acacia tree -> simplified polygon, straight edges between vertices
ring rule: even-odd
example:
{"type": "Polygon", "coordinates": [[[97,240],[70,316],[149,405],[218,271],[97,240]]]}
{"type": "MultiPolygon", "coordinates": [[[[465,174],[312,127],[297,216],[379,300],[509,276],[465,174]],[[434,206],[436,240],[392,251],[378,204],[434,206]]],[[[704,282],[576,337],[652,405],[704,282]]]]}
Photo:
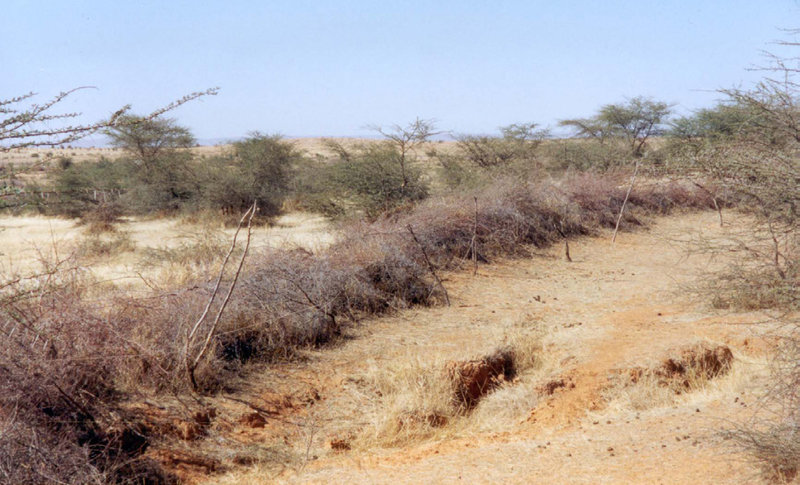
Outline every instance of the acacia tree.
{"type": "Polygon", "coordinates": [[[418,118],[404,127],[400,125],[395,124],[388,128],[384,128],[380,126],[371,126],[372,129],[382,135],[397,152],[397,162],[399,165],[402,182],[400,189],[401,196],[405,194],[409,186],[410,180],[408,165],[411,156],[416,157],[416,152],[420,145],[429,141],[433,137],[443,132],[436,131],[434,120],[427,120],[418,118]]]}
{"type": "Polygon", "coordinates": [[[719,103],[714,107],[701,109],[688,116],[679,117],[670,122],[669,137],[682,143],[696,143],[706,141],[711,142],[729,140],[742,135],[757,123],[758,113],[752,111],[747,105],[738,103],[730,99],[719,103]]]}
{"type": "Polygon", "coordinates": [[[109,137],[112,146],[122,149],[125,155],[119,162],[128,169],[128,193],[124,196],[129,202],[126,206],[130,209],[142,211],[161,210],[175,210],[199,192],[197,175],[191,166],[192,154],[181,149],[191,147],[196,141],[187,128],[179,125],[172,119],[159,118],[155,119],[131,115],[124,115],[121,126],[103,131],[109,137]]]}
{"type": "Polygon", "coordinates": [[[605,123],[596,118],[581,118],[562,120],[559,123],[560,126],[568,127],[574,130],[575,136],[594,139],[602,145],[612,134],[609,126],[605,123]]]}
{"type": "Polygon", "coordinates": [[[643,155],[645,146],[648,139],[663,132],[664,125],[672,110],[670,104],[649,99],[640,96],[630,99],[625,103],[609,104],[602,106],[596,115],[590,118],[562,120],[559,124],[573,129],[577,136],[595,139],[603,143],[610,138],[616,138],[624,140],[629,149],[632,156],[637,158],[643,155]]]}
{"type": "Polygon", "coordinates": [[[174,119],[165,118],[149,119],[132,115],[124,115],[117,126],[104,130],[105,134],[110,138],[110,145],[122,149],[137,158],[142,164],[146,165],[157,159],[163,154],[179,148],[187,148],[195,144],[195,139],[188,128],[178,125],[174,119]]]}
{"type": "MultiPolygon", "coordinates": [[[[71,95],[78,91],[93,88],[86,86],[65,91],[41,104],[31,102],[37,93],[32,92],[0,100],[0,151],[7,151],[20,148],[65,145],[107,129],[120,128],[136,121],[127,115],[131,109],[131,105],[125,105],[111,115],[108,119],[86,124],[70,124],[82,113],[72,112],[55,112],[61,103],[71,95]]],[[[151,120],[190,101],[206,95],[216,95],[219,88],[212,88],[204,91],[191,93],[140,118],[144,120],[151,120]]]]}

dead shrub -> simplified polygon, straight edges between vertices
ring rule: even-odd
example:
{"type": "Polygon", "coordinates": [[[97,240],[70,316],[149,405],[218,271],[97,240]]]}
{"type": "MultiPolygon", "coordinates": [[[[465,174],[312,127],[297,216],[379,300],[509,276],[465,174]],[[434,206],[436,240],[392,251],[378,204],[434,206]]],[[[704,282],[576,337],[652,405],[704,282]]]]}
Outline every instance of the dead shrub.
{"type": "MultiPolygon", "coordinates": [[[[609,177],[596,179],[575,177],[560,186],[547,182],[529,183],[507,180],[465,196],[429,201],[419,205],[409,212],[385,216],[373,222],[353,222],[343,228],[341,239],[320,254],[312,254],[304,250],[269,250],[253,257],[254,261],[236,291],[218,340],[216,354],[219,359],[242,363],[255,357],[268,358],[287,357],[296,346],[323,344],[341,333],[342,324],[411,305],[425,305],[442,301],[443,295],[424,259],[426,255],[437,269],[452,269],[473,258],[480,262],[487,262],[499,256],[529,254],[531,247],[545,247],[564,238],[591,233],[598,226],[614,222],[626,190],[609,177]],[[413,227],[417,241],[404,228],[413,227]]],[[[629,205],[642,212],[663,212],[679,206],[702,207],[708,202],[707,196],[692,188],[655,185],[637,193],[629,205]]],[[[627,215],[627,224],[640,222],[633,216],[627,215]]]]}
{"type": "Polygon", "coordinates": [[[11,483],[38,483],[58,481],[69,483],[136,483],[161,477],[155,483],[164,483],[168,478],[141,456],[148,446],[148,439],[143,429],[127,419],[128,415],[120,405],[122,391],[115,378],[130,363],[131,355],[125,337],[126,329],[118,327],[105,310],[83,299],[84,285],[78,272],[53,270],[42,274],[4,282],[0,287],[0,420],[3,430],[0,434],[0,476],[8,477],[11,483]]]}
{"type": "Polygon", "coordinates": [[[762,476],[770,483],[792,483],[797,475],[800,458],[800,444],[797,437],[796,423],[792,422],[777,423],[773,421],[759,421],[737,429],[733,429],[723,432],[723,436],[733,439],[740,449],[749,454],[754,461],[760,465],[762,476]]]}
{"type": "Polygon", "coordinates": [[[800,308],[800,241],[795,224],[772,222],[757,219],[748,221],[747,227],[729,229],[724,237],[713,240],[701,238],[693,241],[692,252],[704,254],[732,253],[736,255],[725,268],[707,277],[696,290],[700,296],[709,299],[713,307],[750,310],[783,309],[793,310],[800,308]]]}
{"type": "MultiPolygon", "coordinates": [[[[418,206],[413,212],[395,219],[387,219],[377,222],[370,228],[374,231],[388,233],[395,227],[412,226],[420,242],[437,266],[445,268],[453,268],[474,255],[478,261],[487,262],[497,256],[529,254],[529,246],[544,247],[564,237],[588,233],[590,229],[579,222],[578,215],[565,197],[551,184],[523,184],[507,181],[464,197],[455,197],[418,206]]],[[[407,246],[413,251],[413,245],[407,242],[407,246]]]]}
{"type": "Polygon", "coordinates": [[[116,203],[113,202],[109,203],[103,203],[98,205],[92,209],[81,214],[80,222],[85,226],[85,232],[90,235],[96,235],[116,231],[115,224],[119,223],[122,212],[121,207],[116,203]]]}
{"type": "MultiPolygon", "coordinates": [[[[623,202],[629,181],[623,172],[616,171],[603,174],[579,173],[568,176],[563,182],[563,187],[569,198],[577,204],[586,225],[613,228],[623,202]]],[[[626,211],[623,215],[622,226],[637,226],[643,223],[641,219],[642,214],[667,214],[676,209],[711,209],[716,207],[714,197],[709,190],[685,181],[648,181],[635,185],[630,195],[626,211]]]]}
{"type": "Polygon", "coordinates": [[[102,258],[109,258],[127,252],[135,251],[135,245],[128,232],[119,232],[115,231],[93,232],[83,238],[77,243],[76,254],[79,258],[91,259],[102,258]]]}

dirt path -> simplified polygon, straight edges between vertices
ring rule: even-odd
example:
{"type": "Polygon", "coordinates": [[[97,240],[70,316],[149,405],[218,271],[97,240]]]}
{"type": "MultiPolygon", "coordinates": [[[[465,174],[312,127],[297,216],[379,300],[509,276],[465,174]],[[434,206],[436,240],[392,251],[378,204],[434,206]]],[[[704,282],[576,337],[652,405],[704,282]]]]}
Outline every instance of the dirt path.
{"type": "Polygon", "coordinates": [[[304,459],[284,469],[269,463],[215,479],[221,483],[739,483],[756,481],[757,473],[715,433],[725,422],[747,416],[766,373],[757,327],[734,324],[756,320],[758,315],[719,315],[702,302],[687,296],[685,288],[722,263],[700,255],[687,257],[685,244],[677,241],[694,232],[713,237],[723,233],[713,212],[664,217],[650,229],[621,235],[613,247],[606,237],[582,239],[571,244],[573,263],[564,262],[558,247],[528,259],[499,262],[482,268],[475,278],[469,272],[447,275],[453,307],[404,310],[391,317],[367,322],[336,348],[309,353],[306,363],[272,369],[251,385],[247,399],[275,400],[275,396],[291,396],[296,405],[262,428],[237,430],[242,439],[268,443],[279,440],[304,459]],[[357,446],[345,451],[331,450],[331,442],[375,425],[387,401],[369,394],[363,380],[411,362],[434,365],[484,355],[530,326],[542,327],[547,365],[492,394],[468,417],[425,439],[406,442],[402,447],[357,446]],[[620,369],[653,364],[673,350],[700,340],[728,345],[737,357],[731,372],[695,391],[676,396],[656,387],[615,388],[609,379],[620,369]],[[563,381],[552,394],[533,391],[552,379],[563,381]],[[493,411],[504,416],[495,420],[487,418],[493,411]]]}

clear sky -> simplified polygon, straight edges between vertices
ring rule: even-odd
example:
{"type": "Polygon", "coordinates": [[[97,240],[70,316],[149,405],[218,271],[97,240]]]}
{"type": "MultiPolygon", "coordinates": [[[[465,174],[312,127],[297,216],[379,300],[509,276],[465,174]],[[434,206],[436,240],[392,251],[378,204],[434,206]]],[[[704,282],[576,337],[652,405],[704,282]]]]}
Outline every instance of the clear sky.
{"type": "Polygon", "coordinates": [[[763,61],[760,52],[785,35],[779,29],[800,27],[800,4],[793,0],[628,0],[582,1],[462,0],[454,1],[166,0],[0,0],[0,99],[32,91],[40,93],[39,101],[75,86],[92,85],[99,89],[79,92],[63,108],[83,112],[86,122],[104,117],[126,103],[133,104],[135,112],[144,113],[192,91],[220,86],[220,95],[188,104],[171,113],[200,139],[239,137],[253,130],[290,136],[356,136],[368,134],[365,125],[403,123],[417,117],[437,119],[439,128],[460,133],[493,133],[499,125],[531,121],[553,126],[559,119],[591,115],[600,105],[639,95],[675,103],[682,112],[712,104],[718,96],[713,89],[750,84],[761,75],[745,69],[763,61]]]}

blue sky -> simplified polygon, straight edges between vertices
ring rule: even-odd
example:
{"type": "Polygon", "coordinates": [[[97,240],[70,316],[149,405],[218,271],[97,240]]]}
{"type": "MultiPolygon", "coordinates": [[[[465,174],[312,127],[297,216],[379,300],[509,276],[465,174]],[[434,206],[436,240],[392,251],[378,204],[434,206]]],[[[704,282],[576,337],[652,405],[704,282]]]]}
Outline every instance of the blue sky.
{"type": "Polygon", "coordinates": [[[553,126],[559,119],[590,115],[601,105],[641,94],[673,103],[683,112],[712,104],[718,97],[714,89],[753,83],[760,75],[745,69],[762,61],[761,51],[785,35],[778,29],[800,27],[800,3],[792,0],[530,1],[235,1],[1,0],[0,5],[0,99],[32,91],[41,93],[37,101],[78,85],[98,86],[74,95],[63,108],[83,112],[85,121],[98,120],[130,102],[136,112],[146,112],[192,91],[219,86],[219,95],[185,105],[171,114],[202,139],[237,137],[254,130],[291,136],[356,136],[368,134],[365,125],[403,123],[418,117],[436,119],[440,128],[460,133],[490,133],[503,124],[531,121],[553,126]]]}

